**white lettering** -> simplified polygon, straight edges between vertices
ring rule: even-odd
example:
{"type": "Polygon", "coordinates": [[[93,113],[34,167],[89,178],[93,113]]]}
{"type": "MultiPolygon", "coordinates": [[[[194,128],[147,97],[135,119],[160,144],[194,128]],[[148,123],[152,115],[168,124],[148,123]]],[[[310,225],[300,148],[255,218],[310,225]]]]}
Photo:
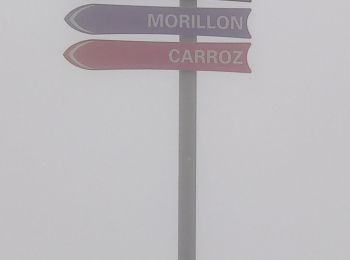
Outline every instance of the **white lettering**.
{"type": "Polygon", "coordinates": [[[201,24],[201,16],[199,15],[195,16],[197,17],[197,29],[205,29],[206,27],[206,26],[201,24]]]}
{"type": "Polygon", "coordinates": [[[147,14],[148,22],[148,28],[162,28],[167,27],[172,29],[175,28],[200,29],[214,30],[217,29],[226,30],[228,29],[233,30],[237,29],[242,31],[244,28],[244,17],[228,16],[218,16],[215,21],[212,16],[208,15],[204,16],[199,15],[195,15],[179,14],[180,15],[170,14],[166,15],[162,14],[147,14]]]}
{"type": "Polygon", "coordinates": [[[243,52],[241,51],[234,51],[233,53],[235,56],[234,60],[233,58],[233,63],[236,64],[243,64],[243,61],[241,59],[243,55],[243,52]]]}
{"type": "Polygon", "coordinates": [[[193,63],[193,61],[192,56],[190,50],[185,50],[182,58],[182,63],[187,62],[193,63]]]}
{"type": "Polygon", "coordinates": [[[244,64],[243,55],[244,55],[244,51],[216,50],[210,50],[197,49],[193,50],[187,49],[182,50],[176,49],[171,49],[169,52],[169,61],[172,63],[184,63],[207,64],[218,64],[227,65],[231,64],[240,65],[244,64]]]}
{"type": "Polygon", "coordinates": [[[195,63],[204,63],[205,65],[205,51],[203,50],[195,50],[195,63]]]}
{"type": "Polygon", "coordinates": [[[217,53],[218,55],[217,51],[213,50],[208,50],[207,53],[207,63],[218,63],[217,58],[217,53]]]}
{"type": "Polygon", "coordinates": [[[173,63],[178,63],[180,62],[180,58],[179,57],[177,58],[174,57],[175,54],[179,56],[180,55],[180,51],[176,49],[172,49],[171,51],[170,49],[169,56],[169,60],[173,63]]]}
{"type": "Polygon", "coordinates": [[[231,54],[228,50],[223,50],[225,51],[221,51],[219,54],[219,62],[223,64],[227,64],[231,63],[232,59],[232,55],[231,54]],[[225,57],[226,55],[226,59],[224,59],[225,57]]]}
{"type": "Polygon", "coordinates": [[[169,28],[174,28],[178,26],[178,19],[176,15],[174,15],[170,14],[172,15],[167,15],[165,19],[165,25],[169,28]],[[173,22],[171,25],[170,20],[172,19],[173,21],[171,22],[173,22]]]}
{"type": "Polygon", "coordinates": [[[160,28],[164,27],[164,16],[161,14],[158,15],[156,19],[154,14],[148,14],[148,27],[162,27],[160,28]]]}
{"type": "Polygon", "coordinates": [[[207,19],[207,29],[216,29],[216,26],[212,25],[211,20],[211,18],[208,14],[207,19]]]}
{"type": "Polygon", "coordinates": [[[196,22],[195,15],[191,15],[192,27],[192,28],[196,28],[196,22]]]}
{"type": "Polygon", "coordinates": [[[243,21],[243,17],[239,17],[239,22],[237,18],[237,17],[232,16],[231,19],[231,29],[239,28],[237,29],[242,30],[243,30],[243,26],[244,22],[243,21]]]}
{"type": "Polygon", "coordinates": [[[185,28],[190,28],[190,16],[186,15],[180,15],[180,28],[184,28],[184,24],[185,26],[185,28]]]}
{"type": "Polygon", "coordinates": [[[217,25],[219,29],[228,29],[230,26],[230,20],[228,18],[224,16],[219,16],[221,17],[218,17],[217,21],[217,25]]]}

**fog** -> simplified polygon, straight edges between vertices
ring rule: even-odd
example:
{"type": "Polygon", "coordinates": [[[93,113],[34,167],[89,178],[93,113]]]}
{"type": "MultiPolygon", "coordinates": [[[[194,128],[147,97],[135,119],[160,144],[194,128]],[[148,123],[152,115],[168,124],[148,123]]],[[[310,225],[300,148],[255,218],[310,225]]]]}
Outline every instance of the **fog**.
{"type": "MultiPolygon", "coordinates": [[[[178,36],[164,35],[89,35],[73,30],[64,21],[65,16],[76,7],[91,3],[81,0],[41,1],[3,1],[0,11],[1,54],[0,63],[0,259],[13,260],[72,260],[122,259],[129,260],[177,260],[178,140],[178,71],[89,71],[72,66],[62,55],[68,47],[78,42],[91,39],[159,41],[178,41],[178,36]]],[[[344,0],[335,1],[301,0],[255,0],[251,3],[238,3],[227,1],[199,0],[199,7],[232,7],[253,8],[248,22],[252,40],[248,58],[252,73],[198,72],[197,141],[197,260],[350,260],[349,238],[350,228],[349,156],[350,152],[350,80],[349,67],[350,61],[349,2],[344,0]]],[[[107,1],[93,3],[171,6],[179,6],[176,0],[107,1]]],[[[199,37],[199,42],[250,42],[246,39],[199,37]]]]}

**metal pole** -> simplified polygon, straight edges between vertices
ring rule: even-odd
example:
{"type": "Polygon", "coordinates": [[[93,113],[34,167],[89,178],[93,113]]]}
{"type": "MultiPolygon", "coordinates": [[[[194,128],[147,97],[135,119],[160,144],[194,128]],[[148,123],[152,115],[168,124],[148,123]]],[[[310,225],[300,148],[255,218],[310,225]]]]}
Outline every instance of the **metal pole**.
{"type": "MultiPolygon", "coordinates": [[[[180,71],[179,80],[179,193],[178,238],[178,260],[196,260],[196,124],[197,90],[197,76],[196,72],[180,71]]],[[[197,0],[180,0],[180,7],[197,7],[197,0]]],[[[187,42],[196,42],[197,38],[194,36],[180,36],[180,41],[187,42]]]]}

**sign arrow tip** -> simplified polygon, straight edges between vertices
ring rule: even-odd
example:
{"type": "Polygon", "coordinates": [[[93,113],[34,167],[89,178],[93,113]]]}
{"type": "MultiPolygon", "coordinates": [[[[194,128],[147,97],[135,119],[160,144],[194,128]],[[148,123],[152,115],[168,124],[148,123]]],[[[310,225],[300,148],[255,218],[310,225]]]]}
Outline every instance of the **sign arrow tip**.
{"type": "Polygon", "coordinates": [[[95,34],[94,33],[90,31],[83,25],[79,22],[79,16],[84,15],[85,12],[92,7],[96,6],[93,4],[88,4],[90,5],[86,5],[78,7],[69,12],[64,19],[67,24],[72,28],[83,33],[91,34],[95,34]]]}
{"type": "Polygon", "coordinates": [[[81,59],[77,58],[77,53],[81,47],[82,47],[88,44],[93,41],[87,40],[87,41],[83,41],[73,45],[66,50],[63,55],[66,60],[73,65],[82,69],[91,70],[95,70],[82,62],[81,59]]]}

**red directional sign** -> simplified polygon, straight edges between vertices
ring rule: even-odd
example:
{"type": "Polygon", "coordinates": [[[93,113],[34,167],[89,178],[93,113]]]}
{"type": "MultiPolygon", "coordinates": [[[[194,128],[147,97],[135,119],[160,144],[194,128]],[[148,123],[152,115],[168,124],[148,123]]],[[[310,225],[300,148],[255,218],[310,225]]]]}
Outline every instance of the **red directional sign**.
{"type": "Polygon", "coordinates": [[[76,44],[70,47],[64,54],[65,58],[74,65],[83,69],[94,70],[111,70],[134,69],[184,70],[193,71],[219,71],[251,73],[247,60],[247,54],[250,47],[250,43],[201,43],[167,42],[122,41],[100,40],[88,40],[76,44]]]}

